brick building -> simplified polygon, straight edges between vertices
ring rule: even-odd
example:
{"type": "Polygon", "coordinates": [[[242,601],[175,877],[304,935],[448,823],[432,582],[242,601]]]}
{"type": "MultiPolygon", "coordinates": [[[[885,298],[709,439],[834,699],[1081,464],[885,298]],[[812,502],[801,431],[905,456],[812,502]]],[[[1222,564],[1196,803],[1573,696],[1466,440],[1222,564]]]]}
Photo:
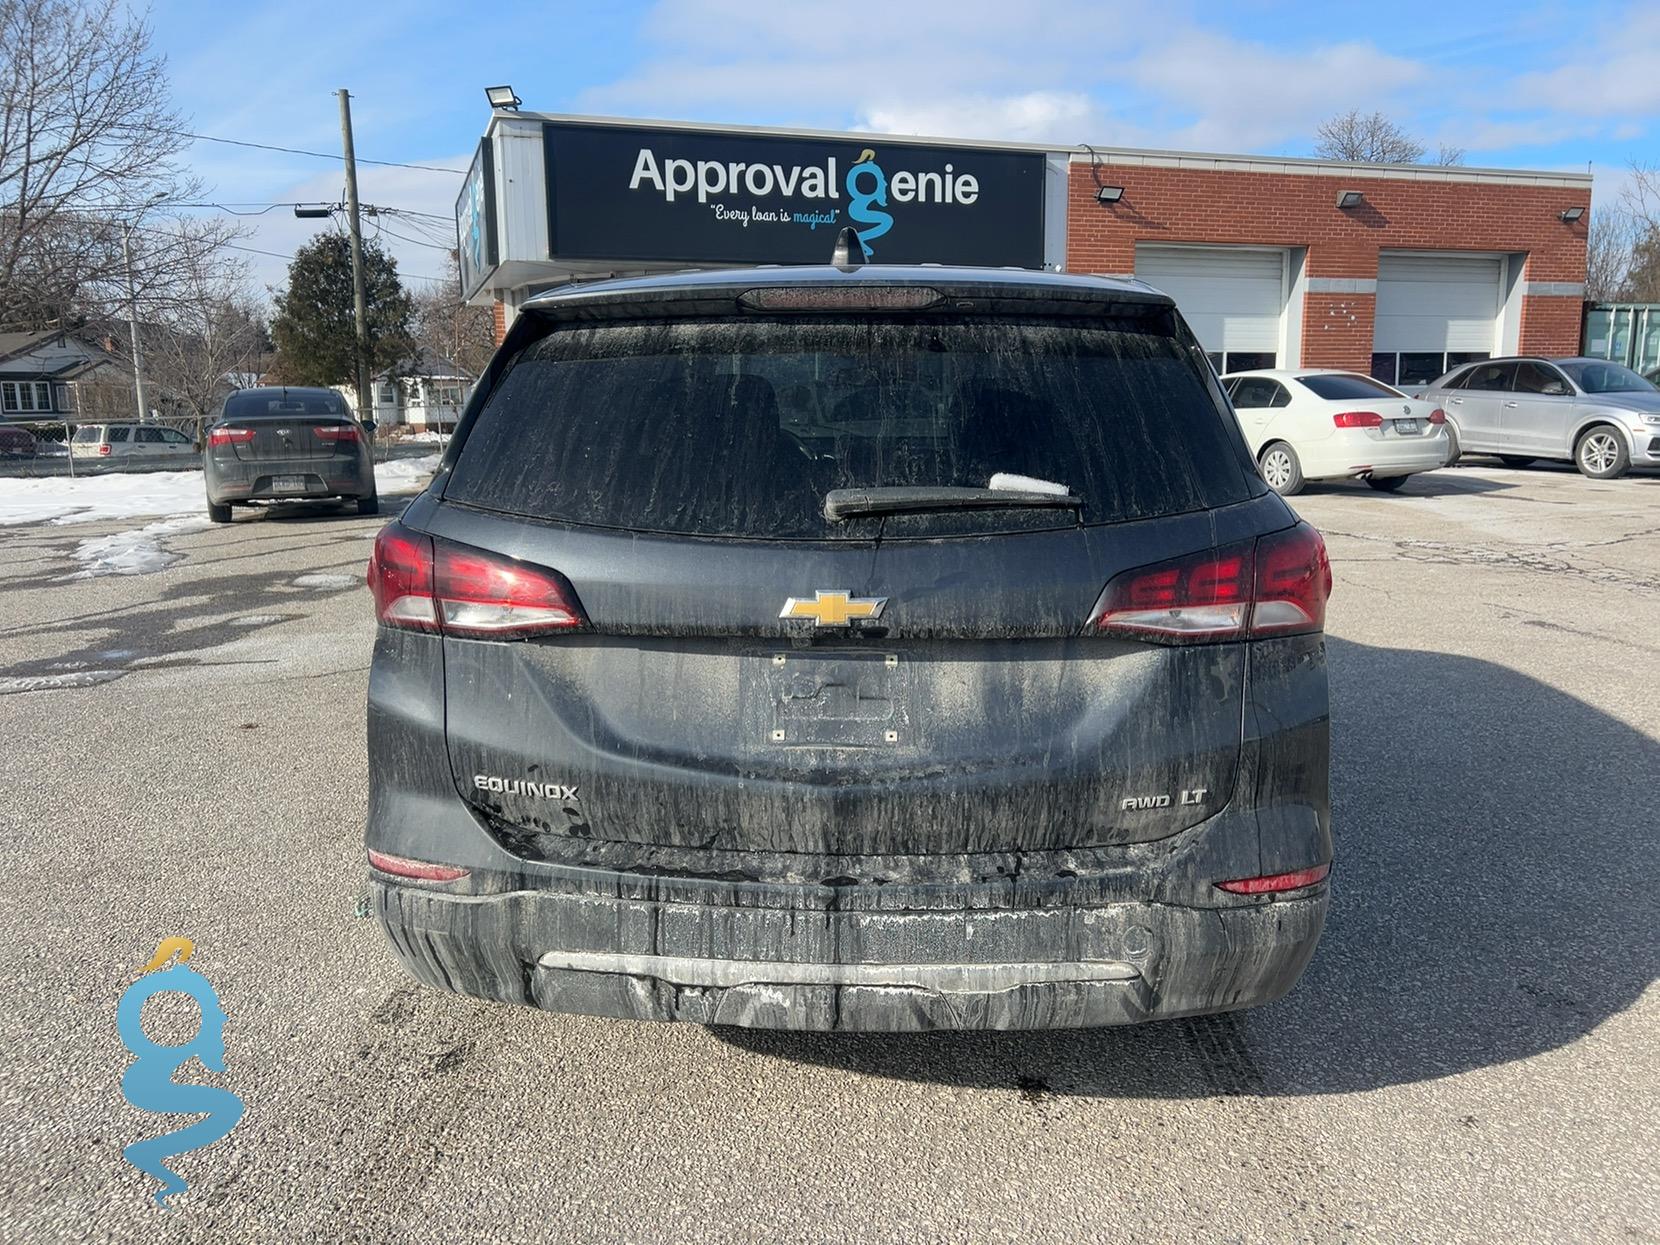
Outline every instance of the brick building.
{"type": "Polygon", "coordinates": [[[1308,365],[1367,371],[1402,385],[1422,383],[1461,361],[1515,351],[1575,354],[1581,337],[1589,174],[1347,163],[1289,158],[1013,144],[531,114],[499,109],[492,116],[456,210],[464,283],[472,301],[496,304],[502,333],[525,296],[568,280],[702,266],[824,262],[836,225],[863,225],[877,262],[1008,265],[1138,277],[1171,294],[1219,369],[1308,365]]]}

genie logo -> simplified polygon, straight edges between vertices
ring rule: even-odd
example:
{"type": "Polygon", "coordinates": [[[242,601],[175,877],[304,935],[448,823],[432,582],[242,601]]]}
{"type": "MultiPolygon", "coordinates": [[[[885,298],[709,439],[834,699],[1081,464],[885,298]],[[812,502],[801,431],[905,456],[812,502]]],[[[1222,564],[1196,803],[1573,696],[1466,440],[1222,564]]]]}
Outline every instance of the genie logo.
{"type": "Polygon", "coordinates": [[[875,256],[870,241],[885,234],[892,228],[893,218],[889,213],[871,209],[871,203],[887,206],[888,181],[883,171],[875,161],[874,149],[865,148],[861,153],[857,162],[848,169],[845,184],[849,199],[848,214],[853,220],[866,223],[871,227],[856,230],[866,258],[875,256]],[[861,178],[872,180],[873,188],[867,192],[860,189],[861,178]]]}
{"type": "Polygon", "coordinates": [[[185,937],[164,938],[139,978],[124,991],[117,1008],[117,1025],[122,1042],[136,1058],[121,1078],[122,1094],[131,1105],[147,1112],[203,1114],[206,1118],[161,1136],[132,1143],[122,1153],[133,1166],[163,1182],[155,1197],[165,1207],[167,1198],[188,1189],[187,1182],[160,1161],[164,1158],[201,1148],[226,1136],[245,1113],[239,1096],[219,1087],[173,1081],[174,1072],[194,1056],[207,1070],[224,1071],[224,1025],[227,1017],[209,980],[184,964],[193,955],[193,943],[185,937]],[[143,1030],[141,1016],[145,1001],[170,990],[191,996],[200,1008],[200,1025],[193,1039],[170,1047],[152,1042],[143,1030]]]}

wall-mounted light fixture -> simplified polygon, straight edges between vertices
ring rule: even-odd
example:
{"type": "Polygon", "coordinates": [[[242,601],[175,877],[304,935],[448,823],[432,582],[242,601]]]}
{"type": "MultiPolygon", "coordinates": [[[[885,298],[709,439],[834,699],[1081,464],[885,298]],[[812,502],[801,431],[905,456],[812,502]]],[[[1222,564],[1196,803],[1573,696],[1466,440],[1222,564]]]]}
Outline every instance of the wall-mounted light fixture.
{"type": "Polygon", "coordinates": [[[1121,200],[1124,192],[1122,186],[1099,186],[1096,197],[1098,202],[1104,204],[1115,204],[1121,200]]]}
{"type": "Polygon", "coordinates": [[[1573,223],[1579,221],[1584,215],[1586,209],[1582,206],[1574,206],[1564,210],[1559,214],[1559,218],[1566,223],[1573,223]]]}
{"type": "Polygon", "coordinates": [[[522,101],[509,85],[485,87],[485,93],[488,101],[493,109],[506,110],[515,110],[521,105],[522,101]]]}
{"type": "Polygon", "coordinates": [[[1359,191],[1347,190],[1339,192],[1336,205],[1340,209],[1349,209],[1359,206],[1363,201],[1363,193],[1359,191]]]}

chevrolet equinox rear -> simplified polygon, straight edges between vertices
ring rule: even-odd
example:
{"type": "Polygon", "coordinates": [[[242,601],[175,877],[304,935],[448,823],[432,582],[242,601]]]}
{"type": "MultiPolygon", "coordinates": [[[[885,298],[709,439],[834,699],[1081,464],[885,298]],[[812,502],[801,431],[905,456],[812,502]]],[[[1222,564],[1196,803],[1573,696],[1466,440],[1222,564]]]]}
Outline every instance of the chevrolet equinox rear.
{"type": "Polygon", "coordinates": [[[472,399],[433,482],[377,540],[369,575],[379,622],[370,684],[368,856],[376,909],[399,960],[427,985],[566,1013],[812,1030],[1010,1029],[1110,1025],[1245,1007],[1284,995],[1311,958],[1329,902],[1328,705],[1322,628],[1331,575],[1321,539],[1263,484],[1203,353],[1167,298],[1136,282],[1009,271],[861,266],[704,273],[570,286],[528,302],[472,399]]]}

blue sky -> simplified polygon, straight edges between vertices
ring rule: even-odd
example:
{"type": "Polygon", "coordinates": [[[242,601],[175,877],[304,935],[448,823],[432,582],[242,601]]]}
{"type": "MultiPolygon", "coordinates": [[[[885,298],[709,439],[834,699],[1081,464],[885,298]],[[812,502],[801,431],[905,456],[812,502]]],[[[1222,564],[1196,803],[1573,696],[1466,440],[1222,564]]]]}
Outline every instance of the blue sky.
{"type": "MultiPolygon", "coordinates": [[[[1469,165],[1594,170],[1599,203],[1617,194],[1629,161],[1660,162],[1660,3],[1431,3],[1407,0],[1363,8],[1329,3],[1110,3],[1106,0],[903,0],[849,7],[756,0],[665,0],[659,3],[375,3],[158,0],[150,12],[156,48],[167,56],[176,102],[193,129],[205,134],[333,152],[339,145],[336,87],[352,89],[358,155],[463,168],[488,116],[482,86],[510,82],[528,109],[1123,146],[1308,155],[1318,121],[1352,107],[1382,110],[1433,148],[1442,142],[1465,148],[1469,165]]],[[[188,156],[218,202],[339,198],[339,164],[198,142],[188,156]]],[[[439,173],[364,168],[364,199],[441,215],[450,211],[460,178],[439,173]]],[[[443,226],[430,221],[430,235],[401,223],[387,241],[410,276],[441,273],[442,253],[406,239],[442,240],[443,226]]],[[[319,225],[278,213],[259,219],[253,246],[288,253],[319,225]]],[[[249,256],[262,284],[281,280],[283,261],[249,256]]]]}

